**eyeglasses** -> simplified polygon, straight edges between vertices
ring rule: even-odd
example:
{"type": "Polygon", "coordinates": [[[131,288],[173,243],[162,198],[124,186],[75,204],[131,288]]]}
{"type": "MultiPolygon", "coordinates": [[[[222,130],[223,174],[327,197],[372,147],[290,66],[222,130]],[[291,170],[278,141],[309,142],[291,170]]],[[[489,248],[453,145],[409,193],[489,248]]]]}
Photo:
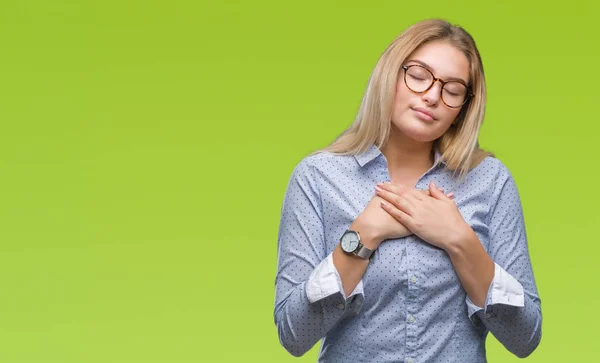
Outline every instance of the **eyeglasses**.
{"type": "Polygon", "coordinates": [[[412,91],[416,93],[423,93],[427,91],[433,86],[436,81],[440,81],[442,85],[441,94],[441,99],[444,104],[451,108],[457,108],[463,106],[469,98],[474,96],[470,91],[469,87],[462,82],[458,81],[445,81],[435,77],[431,71],[420,65],[403,65],[402,68],[404,71],[404,80],[407,87],[412,91]]]}

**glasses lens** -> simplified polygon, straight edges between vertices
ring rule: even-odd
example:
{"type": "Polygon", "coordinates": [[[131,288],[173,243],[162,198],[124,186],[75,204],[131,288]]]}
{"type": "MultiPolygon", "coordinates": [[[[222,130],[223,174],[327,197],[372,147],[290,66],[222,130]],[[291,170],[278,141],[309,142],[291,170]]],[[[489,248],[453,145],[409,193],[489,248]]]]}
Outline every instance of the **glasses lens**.
{"type": "MultiPolygon", "coordinates": [[[[412,65],[406,70],[405,79],[406,84],[409,89],[415,92],[424,92],[431,87],[434,76],[426,68],[416,65],[412,65]]],[[[459,82],[452,81],[444,84],[442,91],[442,98],[445,104],[451,107],[459,107],[464,104],[468,96],[468,90],[466,86],[459,82]]]]}
{"type": "Polygon", "coordinates": [[[442,92],[442,99],[448,106],[453,107],[459,107],[463,105],[467,97],[468,91],[466,86],[459,82],[449,82],[444,85],[442,92]]]}
{"type": "Polygon", "coordinates": [[[422,67],[418,66],[410,66],[406,71],[405,80],[408,88],[415,92],[423,92],[430,87],[433,80],[433,75],[429,71],[422,67]]]}

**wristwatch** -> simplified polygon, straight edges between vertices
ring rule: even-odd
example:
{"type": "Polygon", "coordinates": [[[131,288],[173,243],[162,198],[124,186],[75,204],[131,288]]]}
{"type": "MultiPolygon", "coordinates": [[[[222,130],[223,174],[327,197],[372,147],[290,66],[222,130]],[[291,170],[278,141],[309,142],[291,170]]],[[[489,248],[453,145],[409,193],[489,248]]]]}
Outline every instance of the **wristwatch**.
{"type": "Polygon", "coordinates": [[[340,239],[340,244],[342,249],[346,254],[350,254],[355,255],[363,259],[373,260],[375,250],[369,249],[362,244],[359,232],[353,230],[348,229],[344,233],[340,239]]]}

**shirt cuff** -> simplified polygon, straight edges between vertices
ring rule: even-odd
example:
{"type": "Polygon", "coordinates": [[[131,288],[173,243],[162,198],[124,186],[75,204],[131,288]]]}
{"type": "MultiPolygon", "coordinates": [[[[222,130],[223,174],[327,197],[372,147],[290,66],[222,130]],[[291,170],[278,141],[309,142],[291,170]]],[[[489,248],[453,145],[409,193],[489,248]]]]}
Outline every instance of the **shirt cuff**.
{"type": "Polygon", "coordinates": [[[333,251],[312,271],[306,284],[306,291],[307,297],[310,303],[314,303],[338,292],[342,294],[345,301],[355,295],[363,294],[363,283],[361,279],[350,296],[346,297],[344,291],[341,278],[333,262],[333,251]]]}
{"type": "Polygon", "coordinates": [[[518,307],[524,307],[524,290],[522,285],[512,276],[501,267],[495,263],[494,277],[488,290],[484,307],[479,307],[472,302],[468,296],[466,298],[466,302],[468,309],[469,318],[479,311],[484,310],[486,317],[491,317],[488,312],[489,306],[499,304],[508,305],[518,307]]]}

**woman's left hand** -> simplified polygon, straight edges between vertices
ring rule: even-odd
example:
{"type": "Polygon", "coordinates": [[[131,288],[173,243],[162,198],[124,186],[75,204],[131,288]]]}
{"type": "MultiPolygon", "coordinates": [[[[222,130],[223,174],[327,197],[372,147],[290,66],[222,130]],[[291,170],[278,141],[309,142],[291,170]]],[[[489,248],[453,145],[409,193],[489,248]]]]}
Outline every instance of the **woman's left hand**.
{"type": "Polygon", "coordinates": [[[429,196],[415,189],[387,182],[377,184],[376,193],[388,203],[382,201],[382,207],[391,215],[417,236],[431,244],[446,250],[450,247],[463,242],[473,230],[463,219],[454,200],[445,195],[432,181],[429,185],[429,196]]]}

